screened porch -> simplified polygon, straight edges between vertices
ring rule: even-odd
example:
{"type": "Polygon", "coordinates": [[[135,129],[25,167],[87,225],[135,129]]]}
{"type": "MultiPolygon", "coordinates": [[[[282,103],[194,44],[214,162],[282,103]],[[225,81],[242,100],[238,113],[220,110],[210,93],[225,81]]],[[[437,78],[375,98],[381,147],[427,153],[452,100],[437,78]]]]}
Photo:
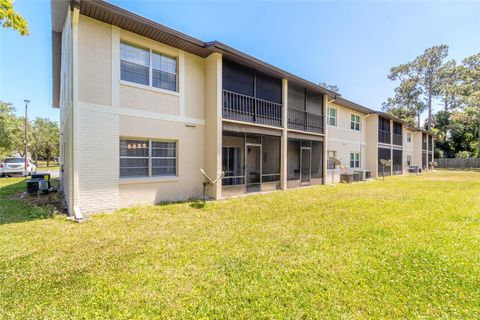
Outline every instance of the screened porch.
{"type": "Polygon", "coordinates": [[[228,197],[247,193],[271,191],[280,189],[280,136],[266,135],[262,134],[238,132],[223,131],[222,140],[222,169],[225,173],[225,177],[222,180],[222,197],[228,197]]]}
{"type": "Polygon", "coordinates": [[[290,138],[289,137],[287,147],[287,188],[293,188],[303,186],[322,184],[323,180],[323,141],[316,141],[290,138]]]}

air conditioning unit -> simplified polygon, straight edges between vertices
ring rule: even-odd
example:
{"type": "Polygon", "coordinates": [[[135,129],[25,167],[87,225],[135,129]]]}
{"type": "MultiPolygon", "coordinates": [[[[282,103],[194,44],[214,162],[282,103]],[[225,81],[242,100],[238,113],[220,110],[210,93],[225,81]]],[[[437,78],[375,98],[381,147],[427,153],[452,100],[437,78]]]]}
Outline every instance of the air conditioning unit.
{"type": "Polygon", "coordinates": [[[371,179],[371,171],[369,170],[356,170],[354,171],[361,174],[360,179],[363,180],[371,179]]]}

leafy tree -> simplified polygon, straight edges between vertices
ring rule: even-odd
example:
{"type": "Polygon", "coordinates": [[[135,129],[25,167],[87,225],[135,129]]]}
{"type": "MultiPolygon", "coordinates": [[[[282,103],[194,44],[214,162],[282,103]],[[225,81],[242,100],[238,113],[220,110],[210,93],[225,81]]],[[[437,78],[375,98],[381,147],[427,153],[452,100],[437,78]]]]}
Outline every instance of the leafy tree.
{"type": "Polygon", "coordinates": [[[461,88],[463,92],[463,98],[464,103],[467,107],[465,108],[470,108],[470,112],[476,115],[477,123],[476,129],[478,149],[480,150],[480,53],[479,53],[466,58],[462,61],[462,65],[460,74],[461,80],[461,88]]]}
{"type": "Polygon", "coordinates": [[[386,112],[398,117],[408,122],[413,126],[415,126],[415,117],[418,117],[418,126],[420,126],[420,115],[425,110],[426,106],[421,99],[421,91],[415,78],[410,76],[406,76],[404,67],[400,66],[392,69],[388,77],[393,80],[401,80],[400,85],[394,89],[395,94],[393,98],[388,98],[386,102],[383,103],[382,109],[386,112]]]}
{"type": "Polygon", "coordinates": [[[432,121],[432,107],[433,99],[439,95],[441,82],[440,71],[443,67],[444,61],[448,54],[448,45],[441,45],[439,46],[434,46],[425,50],[425,52],[414,60],[412,66],[418,80],[418,83],[422,90],[425,97],[428,110],[428,121],[427,130],[431,129],[432,121]]]}
{"type": "Polygon", "coordinates": [[[0,140],[0,157],[11,156],[14,151],[18,151],[23,157],[23,152],[22,154],[24,143],[23,144],[24,137],[24,124],[20,118],[16,117],[14,113],[15,109],[12,104],[0,101],[0,137],[2,137],[0,140]]]}
{"type": "Polygon", "coordinates": [[[57,122],[44,118],[37,118],[33,121],[32,128],[32,133],[33,137],[31,146],[37,160],[39,155],[47,159],[47,167],[49,166],[51,157],[58,156],[59,152],[59,143],[60,133],[59,128],[57,122]]]}
{"type": "Polygon", "coordinates": [[[471,153],[467,151],[460,151],[455,154],[455,158],[469,158],[471,157],[471,153]]]}
{"type": "Polygon", "coordinates": [[[319,85],[325,88],[335,92],[338,93],[339,93],[340,90],[338,86],[336,85],[327,84],[326,82],[323,82],[319,83],[319,85]]]}
{"type": "Polygon", "coordinates": [[[21,36],[28,36],[29,32],[26,20],[18,13],[14,10],[13,5],[13,0],[0,0],[0,24],[5,28],[12,28],[20,33],[21,36]]]}
{"type": "MultiPolygon", "coordinates": [[[[444,45],[427,48],[423,53],[410,62],[391,68],[388,78],[394,81],[400,81],[400,84],[395,91],[395,98],[392,99],[397,103],[393,104],[387,102],[387,109],[391,112],[396,108],[400,107],[407,108],[411,113],[414,109],[418,118],[425,108],[428,110],[427,129],[431,129],[433,100],[439,96],[440,92],[440,86],[442,79],[440,76],[440,71],[444,66],[444,61],[448,54],[448,46],[444,45]],[[414,103],[407,103],[413,99],[414,103]]],[[[420,120],[418,124],[420,127],[420,120]]]]}
{"type": "Polygon", "coordinates": [[[462,106],[462,90],[460,85],[461,79],[461,73],[462,69],[457,66],[455,59],[445,63],[439,71],[439,82],[440,80],[439,89],[439,96],[446,112],[452,109],[458,108],[462,106]]]}

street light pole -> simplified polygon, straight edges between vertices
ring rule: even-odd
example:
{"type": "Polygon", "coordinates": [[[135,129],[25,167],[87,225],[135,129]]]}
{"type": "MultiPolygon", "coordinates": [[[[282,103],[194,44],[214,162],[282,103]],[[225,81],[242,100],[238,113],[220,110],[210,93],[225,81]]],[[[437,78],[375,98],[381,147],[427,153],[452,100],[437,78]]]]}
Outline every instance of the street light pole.
{"type": "Polygon", "coordinates": [[[30,101],[25,99],[24,101],[25,103],[25,113],[24,130],[25,134],[24,141],[24,157],[25,161],[24,166],[25,171],[27,171],[28,157],[27,159],[28,145],[28,137],[27,132],[28,134],[27,121],[27,114],[28,104],[30,101]]]}

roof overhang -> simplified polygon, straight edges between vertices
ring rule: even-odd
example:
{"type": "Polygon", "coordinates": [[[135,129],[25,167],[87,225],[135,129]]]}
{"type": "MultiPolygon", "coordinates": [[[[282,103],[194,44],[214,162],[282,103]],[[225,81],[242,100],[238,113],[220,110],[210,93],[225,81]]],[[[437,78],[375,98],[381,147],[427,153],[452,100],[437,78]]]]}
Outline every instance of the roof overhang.
{"type": "Polygon", "coordinates": [[[349,109],[365,114],[370,114],[375,113],[375,111],[367,107],[358,104],[348,100],[341,97],[338,97],[331,102],[332,103],[349,109]]]}
{"type": "Polygon", "coordinates": [[[311,90],[323,93],[332,97],[337,97],[341,94],[327,89],[319,85],[292,74],[288,72],[251,56],[218,41],[206,43],[206,46],[214,52],[219,52],[225,57],[236,62],[243,64],[274,76],[286,79],[311,90]]]}

